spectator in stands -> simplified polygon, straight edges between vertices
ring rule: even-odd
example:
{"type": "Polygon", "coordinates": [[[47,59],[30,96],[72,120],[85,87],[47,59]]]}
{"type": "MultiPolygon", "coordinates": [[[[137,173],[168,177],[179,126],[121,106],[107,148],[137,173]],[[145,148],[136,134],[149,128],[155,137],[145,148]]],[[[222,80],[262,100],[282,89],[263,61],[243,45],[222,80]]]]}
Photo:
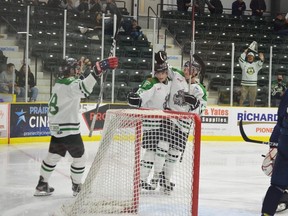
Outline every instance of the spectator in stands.
{"type": "Polygon", "coordinates": [[[91,14],[100,13],[104,12],[103,11],[103,6],[101,0],[91,0],[89,6],[90,9],[89,10],[91,14]]]}
{"type": "MultiPolygon", "coordinates": [[[[28,89],[28,95],[30,96],[29,101],[30,102],[35,102],[37,98],[38,94],[38,88],[34,86],[36,85],[34,76],[32,72],[31,71],[30,66],[28,66],[28,89]]],[[[23,64],[20,69],[19,72],[16,73],[16,82],[19,87],[20,87],[20,97],[25,97],[25,95],[26,87],[25,89],[26,83],[26,66],[27,65],[23,64]]]]}
{"type": "Polygon", "coordinates": [[[221,1],[222,0],[210,0],[210,7],[208,4],[208,8],[211,14],[222,14],[223,12],[223,5],[221,1]]]}
{"type": "MultiPolygon", "coordinates": [[[[209,9],[209,7],[213,7],[209,1],[207,0],[196,0],[195,7],[196,13],[197,11],[199,15],[203,15],[205,12],[205,4],[207,4],[209,9]]],[[[189,6],[191,6],[191,3],[189,3],[189,6]]]]}
{"type": "Polygon", "coordinates": [[[7,63],[7,59],[7,58],[9,58],[4,55],[2,50],[0,50],[0,72],[4,71],[6,68],[7,63]]]}
{"type": "Polygon", "coordinates": [[[87,13],[89,11],[89,7],[88,0],[80,0],[80,4],[78,5],[77,9],[79,13],[87,13]]]}
{"type": "Polygon", "coordinates": [[[177,10],[181,12],[187,12],[189,7],[191,6],[191,0],[177,0],[177,10]]]}
{"type": "MultiPolygon", "coordinates": [[[[97,12],[96,11],[95,16],[92,16],[94,23],[94,25],[89,27],[81,27],[80,30],[81,33],[86,35],[89,39],[95,40],[99,40],[100,37],[102,33],[102,12],[97,12]]],[[[113,32],[113,26],[112,26],[109,25],[110,28],[109,31],[113,32]]],[[[113,23],[111,24],[113,25],[113,23]]],[[[107,30],[106,28],[105,30],[107,30]]]]}
{"type": "Polygon", "coordinates": [[[246,5],[244,1],[242,0],[237,0],[233,2],[232,5],[232,15],[237,16],[241,16],[243,15],[245,10],[246,10],[246,5]]]}
{"type": "Polygon", "coordinates": [[[131,22],[131,25],[130,32],[126,32],[135,40],[139,40],[143,39],[147,40],[146,34],[145,36],[141,30],[141,28],[138,24],[137,20],[133,19],[131,22]]]}
{"type": "MultiPolygon", "coordinates": [[[[115,0],[106,0],[106,6],[104,10],[105,14],[109,16],[109,15],[113,15],[116,14],[117,16],[117,27],[120,27],[122,20],[122,15],[115,2],[115,0]]],[[[113,35],[113,17],[111,17],[111,20],[105,20],[105,34],[113,35]]]]}
{"type": "Polygon", "coordinates": [[[252,11],[252,16],[262,16],[263,14],[264,11],[265,13],[266,9],[266,4],[264,0],[251,0],[250,5],[250,7],[252,11]]]}
{"type": "Polygon", "coordinates": [[[286,89],[287,88],[285,83],[283,81],[283,75],[280,75],[280,74],[276,76],[276,80],[273,80],[271,84],[271,106],[274,107],[278,107],[281,99],[286,89]]]}
{"type": "Polygon", "coordinates": [[[258,54],[260,59],[261,60],[255,61],[255,53],[250,51],[248,53],[248,49],[246,49],[241,55],[239,58],[239,63],[242,70],[241,89],[241,95],[239,105],[242,106],[248,95],[249,97],[249,103],[252,108],[255,104],[255,102],[257,94],[257,87],[258,73],[261,69],[263,65],[264,60],[264,56],[263,52],[258,54]]]}
{"type": "Polygon", "coordinates": [[[12,63],[8,63],[6,66],[6,70],[2,71],[0,74],[0,92],[2,93],[13,94],[20,95],[20,91],[21,93],[19,86],[16,85],[15,78],[16,76],[14,70],[15,72],[15,65],[12,63]],[[14,93],[13,91],[14,88],[14,93]]]}
{"type": "Polygon", "coordinates": [[[274,20],[274,32],[281,35],[288,35],[288,15],[287,13],[285,17],[284,14],[279,13],[274,20]]]}
{"type": "Polygon", "coordinates": [[[66,10],[69,11],[73,12],[78,13],[77,7],[76,9],[73,2],[73,0],[63,0],[62,2],[61,0],[61,4],[60,7],[64,9],[68,9],[66,10]]]}

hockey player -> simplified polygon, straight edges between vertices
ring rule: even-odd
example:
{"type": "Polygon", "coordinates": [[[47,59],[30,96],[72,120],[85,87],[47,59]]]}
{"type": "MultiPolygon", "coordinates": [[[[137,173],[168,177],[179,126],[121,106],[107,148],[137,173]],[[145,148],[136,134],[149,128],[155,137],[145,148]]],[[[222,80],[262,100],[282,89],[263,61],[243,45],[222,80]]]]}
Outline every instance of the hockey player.
{"type": "Polygon", "coordinates": [[[40,178],[35,191],[34,196],[47,196],[53,193],[54,189],[48,185],[48,182],[50,177],[61,157],[65,157],[66,152],[69,152],[73,159],[70,169],[71,173],[72,187],[73,195],[76,196],[79,192],[81,188],[81,180],[84,173],[85,167],[84,145],[80,133],[80,122],[79,115],[80,99],[86,97],[91,93],[96,82],[107,69],[115,69],[118,65],[118,57],[110,57],[108,58],[96,63],[92,71],[85,79],[82,80],[74,78],[78,60],[70,59],[62,66],[61,71],[63,75],[63,78],[57,80],[52,90],[52,94],[48,103],[49,113],[48,111],[49,122],[49,126],[51,133],[51,137],[49,151],[46,157],[42,162],[40,172],[40,178]]]}
{"type": "MultiPolygon", "coordinates": [[[[142,107],[152,109],[164,110],[167,106],[171,85],[171,81],[168,77],[168,67],[166,63],[160,64],[155,64],[154,71],[155,76],[153,78],[149,78],[142,83],[140,87],[136,93],[129,93],[127,98],[129,105],[137,108],[142,107]]],[[[151,120],[143,122],[144,131],[143,135],[142,146],[145,150],[145,152],[141,160],[140,168],[140,172],[141,186],[143,189],[152,190],[151,186],[148,184],[147,179],[152,168],[154,163],[154,157],[160,131],[161,120],[151,120]]]]}
{"type": "MultiPolygon", "coordinates": [[[[182,153],[184,152],[191,122],[184,121],[170,122],[166,122],[166,125],[162,126],[166,132],[163,133],[170,134],[162,139],[161,137],[156,151],[154,169],[154,174],[151,180],[151,187],[156,188],[159,182],[160,187],[165,193],[170,194],[170,191],[173,190],[174,184],[170,182],[171,177],[173,173],[174,167],[182,153]],[[175,140],[179,140],[176,143],[175,140]]],[[[200,65],[194,60],[191,65],[189,61],[184,64],[184,71],[171,67],[169,69],[169,75],[172,79],[172,83],[170,92],[170,96],[168,104],[168,108],[175,111],[190,112],[196,113],[200,115],[207,105],[207,98],[206,89],[200,84],[196,82],[196,78],[199,74],[201,70],[200,65]],[[189,83],[191,79],[191,83],[189,83]]],[[[156,56],[156,60],[160,61],[167,59],[162,50],[156,56]]]]}
{"type": "MultiPolygon", "coordinates": [[[[275,213],[277,208],[281,207],[280,205],[284,203],[286,206],[283,210],[287,209],[287,200],[288,202],[286,190],[288,187],[288,169],[287,171],[288,163],[288,145],[287,147],[288,139],[288,115],[287,111],[288,105],[288,91],[286,90],[280,102],[277,114],[278,114],[277,126],[279,126],[279,130],[274,133],[280,133],[278,140],[276,135],[272,141],[278,141],[277,154],[273,168],[271,180],[271,184],[266,193],[262,206],[262,216],[273,216],[275,213]]],[[[275,128],[272,134],[273,135],[275,128]]]]}

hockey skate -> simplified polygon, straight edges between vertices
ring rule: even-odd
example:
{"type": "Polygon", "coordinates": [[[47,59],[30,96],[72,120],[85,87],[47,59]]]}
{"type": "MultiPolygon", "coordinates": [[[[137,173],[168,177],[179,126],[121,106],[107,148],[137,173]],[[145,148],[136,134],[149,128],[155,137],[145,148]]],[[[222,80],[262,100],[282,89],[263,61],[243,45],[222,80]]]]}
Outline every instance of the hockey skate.
{"type": "Polygon", "coordinates": [[[140,186],[142,189],[149,190],[155,190],[155,188],[153,188],[150,184],[145,181],[141,180],[140,186]]]}
{"type": "Polygon", "coordinates": [[[279,203],[277,207],[276,212],[280,212],[284,211],[288,208],[287,203],[279,203]]]}
{"type": "Polygon", "coordinates": [[[73,182],[72,178],[71,177],[72,185],[72,189],[74,198],[76,196],[77,196],[81,189],[81,185],[83,184],[77,184],[73,182]]]}
{"type": "Polygon", "coordinates": [[[167,179],[165,178],[165,174],[163,170],[160,174],[159,182],[160,188],[161,186],[160,191],[164,192],[164,194],[169,195],[172,193],[170,192],[174,190],[173,189],[175,186],[175,184],[171,182],[167,179]]]}
{"type": "Polygon", "coordinates": [[[155,173],[153,177],[150,181],[151,186],[155,189],[157,188],[160,176],[160,173],[155,173]]]}
{"type": "Polygon", "coordinates": [[[288,210],[288,196],[287,189],[284,191],[286,191],[281,198],[277,207],[276,212],[281,212],[286,210],[287,208],[288,210]]]}
{"type": "Polygon", "coordinates": [[[53,187],[49,187],[48,183],[43,181],[45,180],[44,179],[41,175],[40,177],[37,187],[36,185],[36,190],[34,194],[34,196],[48,196],[52,194],[54,190],[54,188],[53,187]]]}

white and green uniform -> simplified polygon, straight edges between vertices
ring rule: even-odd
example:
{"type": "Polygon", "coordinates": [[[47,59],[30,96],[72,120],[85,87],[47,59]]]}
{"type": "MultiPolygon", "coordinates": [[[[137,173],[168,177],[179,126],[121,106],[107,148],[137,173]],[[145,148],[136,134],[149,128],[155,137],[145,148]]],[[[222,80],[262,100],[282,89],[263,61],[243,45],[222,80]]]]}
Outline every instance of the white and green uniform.
{"type": "Polygon", "coordinates": [[[168,106],[171,110],[178,111],[195,113],[200,115],[207,105],[207,92],[205,88],[202,84],[198,83],[192,84],[190,86],[190,90],[189,94],[194,95],[200,102],[200,104],[198,108],[194,110],[190,110],[190,106],[184,102],[184,93],[189,91],[189,85],[185,77],[184,72],[176,68],[170,66],[169,71],[169,76],[172,80],[172,82],[169,101],[168,106]]]}
{"type": "MultiPolygon", "coordinates": [[[[140,178],[142,182],[147,182],[147,178],[153,166],[154,160],[154,155],[158,145],[159,138],[162,134],[161,129],[162,119],[157,119],[145,119],[143,122],[142,148],[146,149],[146,150],[141,160],[140,178]]],[[[142,83],[140,87],[136,93],[140,96],[142,101],[141,106],[142,107],[151,109],[164,110],[167,106],[168,99],[170,94],[171,84],[171,80],[167,79],[164,83],[160,83],[156,77],[153,77],[146,80],[142,83]]],[[[144,185],[143,188],[147,188],[144,185]]]]}
{"type": "MultiPolygon", "coordinates": [[[[165,83],[160,83],[158,79],[155,77],[151,78],[149,78],[142,83],[140,87],[136,93],[140,96],[142,101],[141,106],[141,107],[145,108],[162,110],[166,109],[168,100],[169,98],[171,86],[171,80],[167,79],[165,83]]],[[[154,121],[150,120],[152,121],[145,121],[143,122],[143,126],[144,130],[158,129],[160,127],[161,121],[157,120],[158,121],[154,121]]]]}
{"type": "MultiPolygon", "coordinates": [[[[158,180],[161,187],[164,187],[164,191],[171,191],[174,186],[170,185],[170,180],[174,170],[176,164],[180,156],[185,150],[187,140],[189,131],[191,127],[191,120],[180,119],[178,120],[173,119],[170,121],[165,121],[162,127],[163,133],[167,135],[163,137],[159,137],[159,142],[157,150],[155,155],[154,172],[151,182],[156,182],[156,187],[158,180]],[[161,171],[163,173],[161,176],[161,171]]],[[[189,89],[189,85],[186,79],[183,71],[176,68],[170,66],[168,71],[168,75],[172,80],[169,102],[167,107],[173,111],[187,112],[191,112],[195,113],[200,114],[202,110],[206,107],[207,101],[207,97],[205,88],[201,85],[197,84],[192,84],[190,87],[190,94],[194,95],[201,103],[197,109],[192,111],[190,106],[185,102],[184,96],[185,92],[187,93],[189,89]]]]}
{"type": "Polygon", "coordinates": [[[259,60],[255,62],[250,63],[245,60],[246,56],[246,54],[244,51],[239,58],[239,63],[242,70],[242,76],[241,85],[246,86],[257,86],[258,73],[262,67],[263,65],[263,61],[259,60]]]}
{"type": "Polygon", "coordinates": [[[140,87],[136,93],[141,97],[142,101],[141,107],[143,107],[151,109],[158,109],[162,110],[166,108],[171,86],[171,82],[168,78],[165,83],[160,83],[158,79],[155,77],[146,80],[142,83],[140,87]]]}
{"type": "Polygon", "coordinates": [[[194,110],[190,111],[191,113],[195,113],[201,116],[201,115],[206,108],[207,106],[207,93],[206,89],[202,84],[198,83],[195,83],[190,85],[190,94],[195,96],[199,101],[200,103],[199,107],[194,110]]]}
{"type": "Polygon", "coordinates": [[[81,98],[84,98],[90,95],[96,82],[95,78],[91,74],[83,80],[77,79],[73,77],[65,78],[57,80],[52,90],[52,94],[50,99],[48,103],[49,109],[48,118],[49,116],[49,126],[52,136],[59,137],[64,137],[70,135],[76,134],[80,134],[80,121],[79,116],[80,102],[81,98]]]}

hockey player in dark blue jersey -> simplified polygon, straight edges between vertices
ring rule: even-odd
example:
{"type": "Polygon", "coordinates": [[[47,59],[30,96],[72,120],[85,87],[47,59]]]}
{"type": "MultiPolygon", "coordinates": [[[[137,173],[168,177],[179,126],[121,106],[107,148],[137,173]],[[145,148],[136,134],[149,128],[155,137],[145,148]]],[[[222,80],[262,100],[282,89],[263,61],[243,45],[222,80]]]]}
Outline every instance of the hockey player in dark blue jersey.
{"type": "Polygon", "coordinates": [[[278,142],[278,146],[277,151],[278,151],[273,168],[271,179],[271,184],[266,193],[262,206],[262,216],[273,216],[276,211],[285,210],[288,204],[288,199],[286,191],[288,187],[288,111],[287,113],[288,105],[288,91],[286,90],[283,96],[279,105],[278,112],[277,111],[278,117],[277,124],[274,129],[269,140],[273,142],[278,142]]]}

